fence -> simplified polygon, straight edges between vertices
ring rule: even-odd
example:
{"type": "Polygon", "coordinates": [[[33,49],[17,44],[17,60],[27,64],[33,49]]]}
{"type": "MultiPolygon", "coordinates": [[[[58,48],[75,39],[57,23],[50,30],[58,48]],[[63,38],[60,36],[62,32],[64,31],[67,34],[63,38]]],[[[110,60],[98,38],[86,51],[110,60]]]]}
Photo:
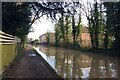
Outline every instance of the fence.
{"type": "Polygon", "coordinates": [[[4,71],[10,64],[14,59],[15,58],[17,54],[16,49],[17,43],[20,42],[20,39],[14,36],[8,34],[1,31],[0,32],[0,73],[1,75],[3,71],[4,73],[4,71]]]}

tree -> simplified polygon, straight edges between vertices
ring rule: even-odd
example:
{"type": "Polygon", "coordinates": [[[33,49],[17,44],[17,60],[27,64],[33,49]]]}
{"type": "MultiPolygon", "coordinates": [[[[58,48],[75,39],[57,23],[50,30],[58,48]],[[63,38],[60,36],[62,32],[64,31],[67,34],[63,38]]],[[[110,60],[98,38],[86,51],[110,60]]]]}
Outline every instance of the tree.
{"type": "Polygon", "coordinates": [[[112,30],[112,28],[114,25],[113,20],[113,16],[115,15],[112,14],[114,11],[113,7],[114,3],[104,3],[104,5],[106,8],[106,12],[107,16],[106,14],[107,20],[106,21],[105,34],[104,42],[104,46],[107,50],[108,46],[109,42],[108,44],[108,38],[112,30]],[[109,7],[108,8],[108,6],[109,6],[109,7]]]}
{"type": "Polygon", "coordinates": [[[76,29],[74,28],[76,27],[75,24],[74,14],[72,17],[72,33],[74,46],[75,48],[76,44],[76,40],[75,35],[76,37],[75,33],[76,35],[76,29]]]}
{"type": "Polygon", "coordinates": [[[64,18],[64,14],[62,10],[61,12],[60,25],[61,27],[60,28],[63,40],[64,45],[66,41],[65,36],[65,31],[64,18]]]}
{"type": "Polygon", "coordinates": [[[60,21],[57,21],[59,22],[55,24],[55,45],[58,46],[59,46],[59,42],[61,38],[61,34],[60,25],[60,21]]]}
{"type": "Polygon", "coordinates": [[[117,50],[119,51],[120,45],[120,41],[119,43],[120,39],[120,24],[119,26],[120,22],[120,14],[119,16],[120,12],[120,8],[119,5],[120,7],[120,2],[104,2],[104,6],[106,7],[106,12],[107,16],[105,17],[107,17],[106,28],[106,35],[105,40],[107,44],[108,36],[111,35],[115,38],[114,42],[114,46],[113,47],[117,50]]]}
{"type": "Polygon", "coordinates": [[[95,37],[94,42],[95,40],[95,47],[98,48],[99,48],[99,39],[98,41],[99,31],[98,33],[99,29],[99,17],[98,19],[99,15],[98,8],[98,4],[99,3],[95,2],[93,12],[93,21],[92,21],[95,32],[94,37],[95,37]]]}
{"type": "Polygon", "coordinates": [[[94,38],[95,34],[95,27],[94,18],[93,11],[94,7],[93,9],[93,3],[87,2],[87,6],[86,7],[84,3],[81,3],[81,7],[80,7],[82,10],[84,14],[85,12],[85,15],[88,21],[88,27],[90,35],[91,40],[92,48],[95,48],[95,36],[94,38]]]}
{"type": "MultiPolygon", "coordinates": [[[[104,41],[105,31],[105,23],[106,25],[105,21],[105,17],[102,7],[103,9],[102,5],[103,6],[102,2],[100,5],[99,3],[100,8],[99,15],[99,43],[101,44],[99,44],[101,48],[104,48],[104,43],[103,45],[104,41]]],[[[107,48],[106,47],[106,49],[107,49],[107,48]]]]}
{"type": "Polygon", "coordinates": [[[71,28],[70,23],[70,19],[68,15],[65,17],[65,32],[66,42],[66,46],[68,46],[70,41],[71,28]]]}
{"type": "Polygon", "coordinates": [[[60,30],[59,32],[58,24],[55,24],[55,45],[58,46],[59,44],[59,36],[60,30]]]}
{"type": "Polygon", "coordinates": [[[32,15],[29,3],[22,3],[12,2],[6,3],[8,2],[3,2],[2,5],[2,27],[3,25],[2,29],[3,31],[10,34],[21,38],[22,43],[24,44],[25,37],[29,32],[30,26],[31,28],[30,24],[31,20],[31,15],[32,15]]]}
{"type": "Polygon", "coordinates": [[[79,15],[78,24],[77,22],[76,29],[76,42],[78,45],[78,37],[81,31],[81,26],[82,28],[81,21],[81,15],[79,15]]]}
{"type": "Polygon", "coordinates": [[[116,9],[115,8],[116,13],[115,18],[116,16],[116,20],[115,33],[115,39],[116,37],[115,42],[115,49],[118,51],[120,51],[119,48],[120,50],[120,1],[116,3],[115,7],[116,9]]]}
{"type": "Polygon", "coordinates": [[[78,45],[78,41],[77,40],[80,33],[81,23],[81,15],[79,15],[79,17],[77,25],[74,24],[76,24],[74,14],[72,17],[72,31],[73,39],[74,47],[77,47],[78,45]]]}

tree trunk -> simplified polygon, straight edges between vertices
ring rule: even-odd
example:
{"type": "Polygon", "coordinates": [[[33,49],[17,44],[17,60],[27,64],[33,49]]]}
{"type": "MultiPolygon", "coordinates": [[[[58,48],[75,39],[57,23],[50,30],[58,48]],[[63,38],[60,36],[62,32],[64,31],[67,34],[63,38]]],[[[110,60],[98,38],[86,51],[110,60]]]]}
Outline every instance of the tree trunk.
{"type": "Polygon", "coordinates": [[[63,43],[64,45],[66,41],[65,38],[65,31],[64,27],[65,29],[64,24],[64,14],[62,10],[61,14],[62,18],[61,19],[61,29],[63,41],[63,43]]]}
{"type": "Polygon", "coordinates": [[[100,48],[99,47],[98,35],[99,23],[98,14],[98,10],[97,5],[98,5],[96,1],[95,6],[95,38],[96,48],[100,48]]]}
{"type": "Polygon", "coordinates": [[[75,37],[76,32],[75,29],[75,25],[74,14],[72,17],[72,27],[73,31],[72,32],[73,36],[74,48],[76,45],[76,37],[75,39],[76,35],[75,37]]]}
{"type": "Polygon", "coordinates": [[[120,9],[119,5],[120,7],[120,2],[116,3],[116,8],[119,10],[116,10],[116,16],[115,14],[116,19],[115,23],[116,21],[115,32],[115,39],[116,37],[115,42],[115,49],[118,50],[120,49],[120,9]]]}
{"type": "Polygon", "coordinates": [[[93,33],[94,35],[93,30],[92,28],[94,27],[94,21],[91,20],[93,19],[91,19],[88,17],[87,17],[89,25],[89,29],[90,35],[91,40],[92,48],[95,48],[94,43],[93,33]],[[93,21],[93,25],[92,27],[92,23],[93,21]]]}
{"type": "Polygon", "coordinates": [[[91,40],[92,48],[95,48],[94,43],[93,35],[94,34],[90,33],[91,40]]]}
{"type": "Polygon", "coordinates": [[[104,44],[105,49],[109,48],[108,47],[108,35],[106,31],[105,35],[104,44]]]}

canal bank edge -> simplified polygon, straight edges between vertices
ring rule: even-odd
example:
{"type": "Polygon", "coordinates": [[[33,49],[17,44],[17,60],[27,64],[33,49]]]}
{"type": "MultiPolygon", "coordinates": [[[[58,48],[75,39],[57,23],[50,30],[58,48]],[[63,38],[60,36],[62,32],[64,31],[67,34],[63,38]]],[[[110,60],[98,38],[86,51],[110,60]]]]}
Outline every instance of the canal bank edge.
{"type": "Polygon", "coordinates": [[[46,60],[38,53],[34,46],[33,45],[33,50],[34,50],[36,55],[38,55],[44,64],[50,71],[50,73],[54,76],[56,77],[54,78],[59,78],[61,80],[65,80],[56,72],[46,60]]]}

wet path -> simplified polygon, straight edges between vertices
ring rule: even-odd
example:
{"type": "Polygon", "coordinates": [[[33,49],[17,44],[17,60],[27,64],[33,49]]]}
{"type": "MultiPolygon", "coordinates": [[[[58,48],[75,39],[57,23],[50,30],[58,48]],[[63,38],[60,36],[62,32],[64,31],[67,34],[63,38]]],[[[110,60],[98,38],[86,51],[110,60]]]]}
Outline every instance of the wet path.
{"type": "MultiPolygon", "coordinates": [[[[52,73],[51,72],[48,68],[43,61],[42,59],[41,61],[42,57],[41,57],[37,54],[36,54],[34,50],[30,49],[27,50],[26,49],[23,55],[20,60],[14,62],[13,65],[11,65],[7,72],[7,78],[57,78],[59,77],[57,76],[52,73]]],[[[53,80],[55,79],[51,79],[53,80]]]]}

